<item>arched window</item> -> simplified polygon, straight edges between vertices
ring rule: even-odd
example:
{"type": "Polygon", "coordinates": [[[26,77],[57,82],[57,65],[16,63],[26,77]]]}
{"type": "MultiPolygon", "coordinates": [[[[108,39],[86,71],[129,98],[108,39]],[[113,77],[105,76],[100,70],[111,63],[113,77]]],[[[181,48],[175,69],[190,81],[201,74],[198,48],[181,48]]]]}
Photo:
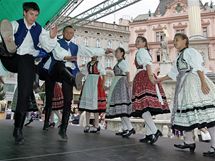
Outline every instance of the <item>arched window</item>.
{"type": "Polygon", "coordinates": [[[108,46],[106,47],[111,48],[112,48],[112,41],[110,39],[108,42],[108,46]]]}
{"type": "Polygon", "coordinates": [[[87,46],[88,46],[88,39],[86,38],[84,38],[84,45],[87,46]]]}
{"type": "Polygon", "coordinates": [[[96,41],[96,47],[98,48],[102,47],[100,45],[100,40],[98,38],[96,41]]]}

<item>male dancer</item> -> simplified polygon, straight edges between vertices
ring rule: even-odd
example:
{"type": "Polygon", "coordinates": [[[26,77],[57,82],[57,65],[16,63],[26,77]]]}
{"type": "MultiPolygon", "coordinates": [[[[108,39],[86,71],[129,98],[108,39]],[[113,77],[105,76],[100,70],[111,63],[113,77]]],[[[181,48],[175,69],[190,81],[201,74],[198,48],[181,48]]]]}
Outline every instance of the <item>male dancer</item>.
{"type": "Polygon", "coordinates": [[[73,96],[73,86],[80,88],[77,84],[80,84],[81,78],[77,79],[77,73],[79,73],[79,70],[77,62],[77,55],[82,55],[91,57],[95,55],[100,56],[105,55],[103,54],[112,52],[112,50],[110,49],[105,50],[101,48],[90,48],[82,46],[77,45],[70,41],[74,35],[74,29],[71,25],[64,27],[63,32],[63,38],[58,41],[57,45],[52,52],[51,57],[47,60],[43,59],[38,68],[38,72],[41,79],[45,80],[46,103],[45,110],[45,120],[43,130],[47,130],[49,125],[49,119],[51,112],[52,99],[53,95],[54,87],[55,82],[58,81],[62,82],[62,89],[64,97],[64,106],[61,127],[60,125],[59,134],[61,141],[67,141],[68,138],[66,132],[71,109],[71,104],[73,96]]]}
{"type": "Polygon", "coordinates": [[[18,96],[17,105],[15,113],[15,119],[13,135],[15,139],[15,144],[24,144],[24,139],[22,131],[28,105],[28,100],[32,92],[33,88],[33,84],[35,73],[34,57],[38,55],[42,47],[46,52],[51,52],[56,45],[57,41],[56,37],[58,28],[54,27],[48,32],[41,27],[36,21],[37,18],[40,12],[39,6],[34,2],[24,2],[23,5],[23,18],[19,20],[10,22],[6,20],[2,20],[0,28],[0,36],[1,34],[0,42],[0,58],[3,65],[8,71],[18,74],[18,96]]]}

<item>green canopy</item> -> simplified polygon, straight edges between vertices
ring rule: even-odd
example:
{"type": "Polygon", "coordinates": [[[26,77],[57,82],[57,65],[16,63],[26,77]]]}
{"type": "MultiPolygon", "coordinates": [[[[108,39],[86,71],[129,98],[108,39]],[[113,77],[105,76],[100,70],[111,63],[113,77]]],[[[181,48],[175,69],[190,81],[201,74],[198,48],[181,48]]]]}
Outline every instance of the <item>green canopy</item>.
{"type": "Polygon", "coordinates": [[[23,2],[35,2],[39,5],[40,9],[40,14],[37,20],[37,22],[41,24],[43,26],[49,21],[56,15],[67,5],[70,0],[0,0],[0,20],[5,19],[9,19],[10,21],[19,19],[23,17],[23,11],[22,6],[23,2]]]}

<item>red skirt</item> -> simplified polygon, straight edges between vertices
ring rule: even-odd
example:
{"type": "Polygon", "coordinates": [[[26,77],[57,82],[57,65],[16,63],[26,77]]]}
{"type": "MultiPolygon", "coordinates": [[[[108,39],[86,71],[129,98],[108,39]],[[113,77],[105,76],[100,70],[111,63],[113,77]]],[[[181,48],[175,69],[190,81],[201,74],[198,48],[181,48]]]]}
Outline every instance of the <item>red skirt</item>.
{"type": "Polygon", "coordinates": [[[98,110],[101,111],[105,111],[106,109],[106,96],[105,91],[103,87],[103,80],[100,76],[98,82],[98,110]]]}
{"type": "Polygon", "coordinates": [[[150,82],[147,72],[148,71],[143,70],[139,72],[138,72],[135,77],[133,82],[132,99],[132,106],[134,113],[133,111],[132,116],[137,117],[142,117],[142,114],[147,111],[148,111],[153,115],[161,114],[170,112],[166,97],[163,89],[161,85],[162,84],[158,84],[158,87],[160,91],[161,97],[162,95],[163,104],[159,101],[156,90],[156,86],[150,82]]]}
{"type": "Polygon", "coordinates": [[[52,110],[58,110],[63,109],[64,103],[64,99],[61,87],[58,83],[56,83],[54,89],[54,95],[52,99],[52,110]]]}

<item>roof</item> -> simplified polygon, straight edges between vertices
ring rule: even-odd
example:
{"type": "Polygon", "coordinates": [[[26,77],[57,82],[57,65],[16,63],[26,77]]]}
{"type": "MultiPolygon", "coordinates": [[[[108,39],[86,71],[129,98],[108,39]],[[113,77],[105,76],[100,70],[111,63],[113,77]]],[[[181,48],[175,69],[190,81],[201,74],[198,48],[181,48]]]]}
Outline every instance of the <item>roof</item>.
{"type": "Polygon", "coordinates": [[[56,15],[68,4],[69,0],[0,0],[0,20],[5,19],[9,19],[10,21],[15,20],[22,18],[23,15],[23,11],[22,6],[23,2],[33,1],[37,3],[39,5],[40,9],[40,14],[37,20],[37,22],[41,24],[43,26],[49,21],[56,15]]]}
{"type": "MultiPolygon", "coordinates": [[[[141,14],[139,15],[132,20],[134,21],[141,21],[146,20],[150,17],[149,14],[141,14]]],[[[154,14],[154,13],[152,13],[151,15],[153,18],[154,14]]]]}

